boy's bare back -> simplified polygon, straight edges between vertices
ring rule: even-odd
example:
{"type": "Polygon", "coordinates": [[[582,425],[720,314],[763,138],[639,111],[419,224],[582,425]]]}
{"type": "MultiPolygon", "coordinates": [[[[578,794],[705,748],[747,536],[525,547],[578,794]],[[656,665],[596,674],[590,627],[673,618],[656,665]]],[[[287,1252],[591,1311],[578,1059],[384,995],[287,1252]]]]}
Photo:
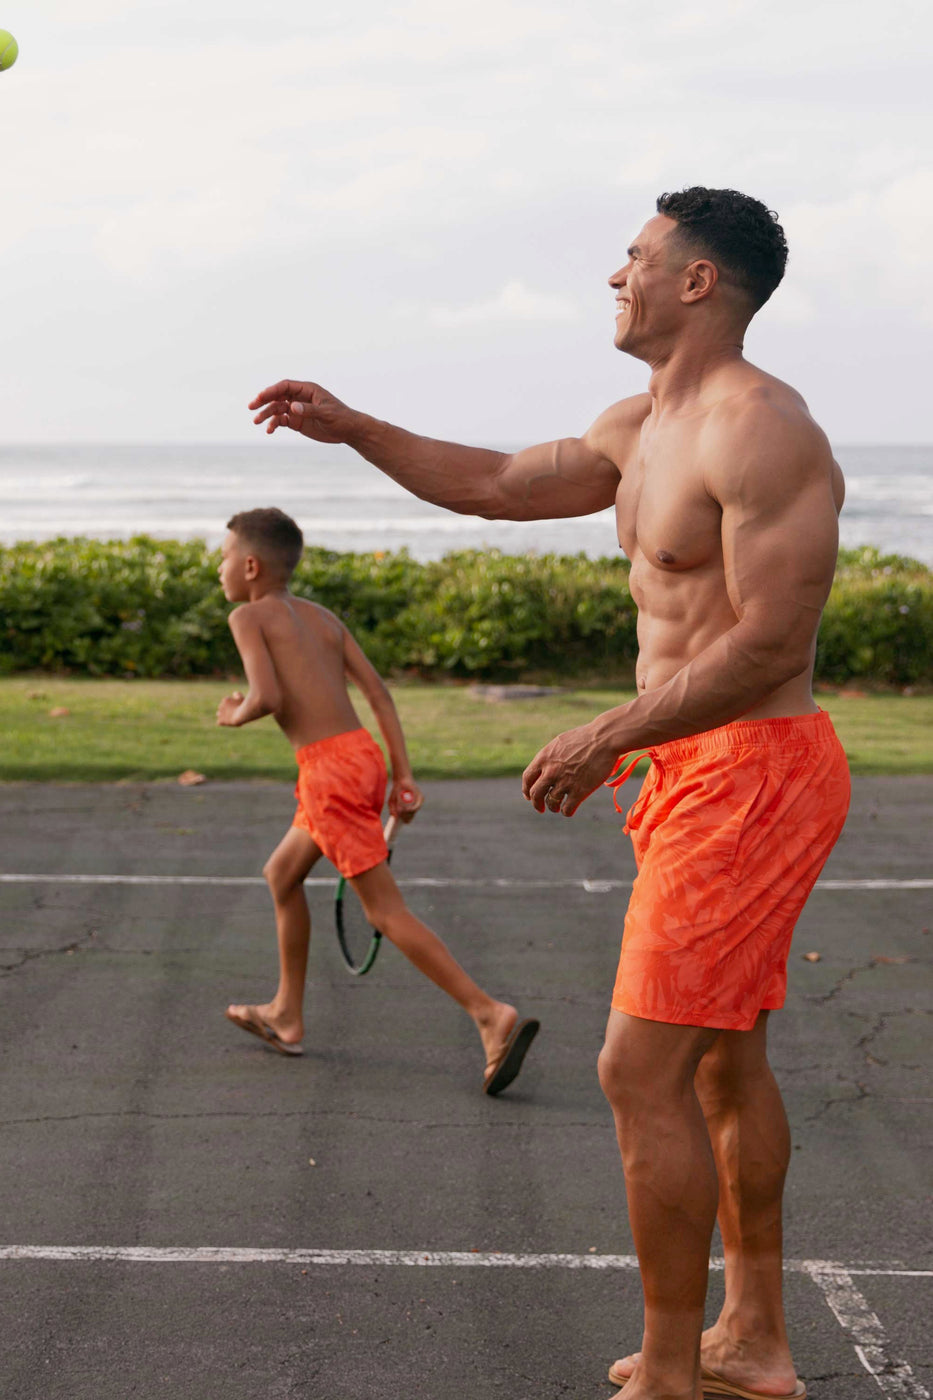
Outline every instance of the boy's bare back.
{"type": "Polygon", "coordinates": [[[278,702],[270,706],[273,716],[295,749],[361,726],[347,689],[347,667],[353,668],[359,649],[345,627],[328,609],[284,591],[276,592],[242,605],[231,615],[230,624],[253,688],[255,675],[261,689],[278,702]]]}

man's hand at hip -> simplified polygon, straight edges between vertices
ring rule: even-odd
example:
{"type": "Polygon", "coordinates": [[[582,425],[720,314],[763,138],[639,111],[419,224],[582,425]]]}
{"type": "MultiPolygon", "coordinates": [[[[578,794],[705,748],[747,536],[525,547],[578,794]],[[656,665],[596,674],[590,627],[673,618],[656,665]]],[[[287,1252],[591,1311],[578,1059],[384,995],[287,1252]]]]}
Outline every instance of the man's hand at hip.
{"type": "Polygon", "coordinates": [[[598,738],[593,725],[585,725],[559,734],[539,752],[525,770],[522,782],[523,794],[539,812],[550,811],[571,817],[583,801],[603,783],[612,770],[618,754],[607,750],[604,740],[598,738]]]}

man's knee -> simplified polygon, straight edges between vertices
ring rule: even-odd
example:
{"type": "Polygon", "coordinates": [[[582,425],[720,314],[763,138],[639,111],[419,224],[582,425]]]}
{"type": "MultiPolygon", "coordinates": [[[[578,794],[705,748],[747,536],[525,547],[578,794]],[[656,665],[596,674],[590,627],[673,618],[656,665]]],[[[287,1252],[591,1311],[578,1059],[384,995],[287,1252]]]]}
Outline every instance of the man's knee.
{"type": "Polygon", "coordinates": [[[637,1111],[639,1107],[654,1100],[659,1091],[664,1076],[660,1066],[652,1066],[640,1052],[639,1048],[617,1037],[611,1041],[607,1038],[599,1054],[597,1064],[599,1081],[604,1094],[614,1111],[623,1113],[637,1111]]]}
{"type": "Polygon", "coordinates": [[[666,1099],[679,1099],[690,1087],[700,1058],[719,1032],[699,1028],[643,1021],[626,1017],[618,1022],[611,1020],[598,1061],[599,1080],[605,1096],[616,1111],[636,1110],[643,1105],[649,1107],[666,1099]]]}
{"type": "Polygon", "coordinates": [[[767,1057],[764,1027],[745,1032],[724,1032],[701,1059],[696,1072],[696,1088],[703,1102],[724,1103],[738,1101],[750,1093],[763,1081],[771,1081],[772,1074],[767,1057]]]}

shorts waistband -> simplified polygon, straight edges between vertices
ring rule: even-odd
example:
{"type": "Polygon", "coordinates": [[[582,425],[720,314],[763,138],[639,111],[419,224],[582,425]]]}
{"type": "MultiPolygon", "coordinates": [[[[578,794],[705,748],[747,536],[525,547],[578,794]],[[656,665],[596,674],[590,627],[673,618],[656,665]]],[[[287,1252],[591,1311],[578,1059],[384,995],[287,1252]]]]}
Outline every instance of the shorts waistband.
{"type": "Polygon", "coordinates": [[[751,720],[738,720],[711,730],[649,748],[647,754],[654,762],[683,762],[704,754],[719,753],[746,747],[821,744],[838,739],[829,715],[821,709],[813,713],[751,720]]]}
{"type": "Polygon", "coordinates": [[[308,745],[303,746],[295,751],[296,759],[300,761],[305,757],[316,756],[328,748],[339,748],[349,741],[357,741],[363,736],[375,743],[366,727],[361,726],[356,728],[325,737],[308,745]]]}

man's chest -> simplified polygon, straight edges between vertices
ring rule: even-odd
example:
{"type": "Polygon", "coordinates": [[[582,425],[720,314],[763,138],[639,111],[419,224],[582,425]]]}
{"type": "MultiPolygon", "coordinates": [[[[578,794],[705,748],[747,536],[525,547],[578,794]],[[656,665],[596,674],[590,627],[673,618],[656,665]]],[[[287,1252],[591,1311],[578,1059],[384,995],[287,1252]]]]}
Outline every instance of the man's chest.
{"type": "Polygon", "coordinates": [[[616,511],[619,541],[630,559],[640,558],[660,569],[678,571],[701,567],[720,554],[721,510],[706,490],[704,464],[695,434],[673,430],[645,431],[630,460],[624,464],[616,497],[616,511]]]}

